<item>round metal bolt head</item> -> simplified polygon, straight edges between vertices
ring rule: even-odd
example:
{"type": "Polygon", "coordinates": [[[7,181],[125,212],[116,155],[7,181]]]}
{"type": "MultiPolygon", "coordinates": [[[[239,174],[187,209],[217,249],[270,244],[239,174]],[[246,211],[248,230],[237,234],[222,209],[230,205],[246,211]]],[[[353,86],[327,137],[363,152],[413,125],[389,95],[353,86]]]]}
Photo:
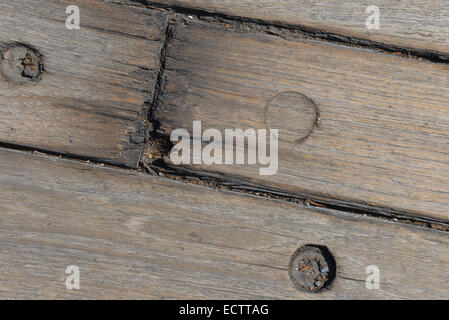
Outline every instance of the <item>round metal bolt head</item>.
{"type": "Polygon", "coordinates": [[[336,271],[335,261],[329,251],[325,247],[313,245],[306,245],[296,251],[291,258],[289,265],[289,276],[295,287],[299,290],[304,292],[315,293],[319,292],[324,289],[329,287],[335,277],[336,271]]]}
{"type": "Polygon", "coordinates": [[[1,72],[4,77],[7,80],[13,83],[21,84],[29,82],[36,82],[40,80],[43,68],[41,55],[33,49],[22,45],[14,45],[3,52],[1,64],[1,72]]]}

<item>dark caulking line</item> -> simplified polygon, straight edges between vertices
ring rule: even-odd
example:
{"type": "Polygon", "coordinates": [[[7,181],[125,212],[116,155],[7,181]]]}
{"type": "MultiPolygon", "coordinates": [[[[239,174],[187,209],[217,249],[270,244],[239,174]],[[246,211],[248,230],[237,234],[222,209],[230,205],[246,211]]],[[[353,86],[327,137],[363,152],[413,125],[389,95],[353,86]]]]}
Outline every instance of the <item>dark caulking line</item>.
{"type": "Polygon", "coordinates": [[[105,160],[97,158],[81,156],[75,154],[67,153],[56,152],[38,148],[25,146],[11,143],[0,142],[0,148],[18,151],[27,153],[32,154],[36,154],[44,156],[50,158],[54,158],[66,160],[77,161],[90,164],[102,166],[106,166],[119,169],[125,169],[129,171],[134,171],[139,170],[139,168],[118,163],[116,163],[113,161],[106,162],[105,160]]]}
{"type": "MultiPolygon", "coordinates": [[[[171,27],[172,17],[167,15],[166,26],[163,37],[161,41],[161,46],[159,52],[159,58],[158,69],[156,78],[156,82],[154,86],[154,93],[150,104],[153,106],[159,95],[160,90],[164,71],[166,67],[166,54],[168,43],[171,37],[171,27]]],[[[153,114],[149,114],[150,117],[153,114]]]]}
{"type": "Polygon", "coordinates": [[[150,163],[143,160],[142,164],[144,169],[146,169],[150,172],[173,179],[204,186],[220,190],[226,190],[241,193],[303,205],[310,207],[320,208],[349,213],[353,215],[359,215],[428,228],[444,232],[449,232],[449,222],[423,217],[418,213],[403,212],[392,208],[382,207],[369,204],[345,200],[331,198],[324,195],[308,194],[294,194],[246,181],[236,177],[225,176],[219,173],[193,170],[185,167],[170,165],[167,156],[162,157],[164,158],[154,159],[150,163]]]}
{"type": "Polygon", "coordinates": [[[245,26],[251,31],[263,32],[272,35],[283,37],[291,36],[292,37],[299,35],[341,44],[369,49],[378,50],[392,54],[401,54],[408,57],[416,58],[420,58],[437,63],[449,63],[449,55],[444,54],[428,50],[421,50],[413,48],[395,46],[369,40],[356,38],[327,32],[298,25],[284,24],[252,18],[232,16],[220,13],[214,13],[203,10],[186,8],[174,5],[169,5],[158,2],[141,0],[131,0],[134,2],[155,9],[171,12],[176,15],[181,16],[187,21],[189,16],[194,16],[198,19],[211,23],[215,23],[238,26],[245,26]]]}
{"type": "Polygon", "coordinates": [[[154,113],[155,107],[163,87],[163,78],[166,67],[167,47],[172,35],[171,27],[172,29],[172,17],[168,16],[166,23],[166,28],[159,55],[159,68],[157,73],[154,93],[151,102],[145,104],[147,112],[146,119],[147,119],[145,131],[145,141],[142,152],[141,151],[142,159],[140,165],[152,174],[157,176],[157,173],[151,169],[151,167],[145,164],[148,162],[153,163],[149,157],[155,157],[155,160],[161,158],[166,154],[168,154],[173,146],[171,142],[158,132],[160,126],[159,121],[155,120],[154,113]]]}
{"type": "Polygon", "coordinates": [[[301,194],[296,195],[254,184],[241,180],[222,176],[224,175],[214,173],[189,170],[186,168],[170,166],[162,159],[167,149],[167,142],[163,137],[159,137],[158,142],[154,145],[160,145],[165,146],[163,150],[158,151],[161,157],[155,158],[149,164],[144,158],[137,169],[135,168],[109,161],[88,157],[84,157],[66,153],[61,153],[9,143],[0,142],[0,148],[35,154],[45,157],[85,163],[99,166],[112,168],[129,172],[145,172],[177,181],[206,187],[217,190],[225,190],[270,199],[294,203],[314,208],[321,208],[348,213],[357,216],[365,216],[380,219],[388,220],[393,222],[413,225],[445,232],[449,232],[449,222],[435,220],[425,217],[384,207],[380,207],[367,204],[353,202],[324,197],[324,196],[301,194]]]}

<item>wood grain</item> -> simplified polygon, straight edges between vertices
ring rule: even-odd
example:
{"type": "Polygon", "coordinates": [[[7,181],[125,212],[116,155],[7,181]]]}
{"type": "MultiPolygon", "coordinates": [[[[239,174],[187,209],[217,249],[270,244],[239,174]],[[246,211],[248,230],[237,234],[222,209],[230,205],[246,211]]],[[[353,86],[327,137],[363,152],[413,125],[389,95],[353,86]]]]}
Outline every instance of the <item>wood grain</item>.
{"type": "Polygon", "coordinates": [[[134,167],[138,164],[144,137],[141,119],[144,115],[144,102],[152,101],[156,75],[159,68],[159,55],[166,28],[166,13],[145,9],[127,7],[98,0],[83,0],[75,2],[80,9],[80,30],[70,30],[66,28],[66,6],[74,5],[73,1],[52,0],[48,1],[33,0],[15,1],[1,0],[0,5],[1,18],[0,25],[0,40],[1,44],[23,43],[34,48],[43,55],[45,71],[40,82],[21,84],[12,83],[3,79],[0,83],[0,142],[40,149],[134,167]]]}
{"type": "Polygon", "coordinates": [[[309,194],[379,206],[446,221],[449,217],[448,207],[449,163],[449,66],[362,49],[305,39],[285,39],[267,34],[239,32],[210,24],[191,23],[173,25],[167,50],[166,69],[155,115],[160,124],[160,132],[168,136],[176,128],[186,128],[191,134],[193,120],[202,120],[202,129],[217,128],[224,134],[224,129],[265,129],[272,125],[281,123],[279,134],[279,171],[273,176],[259,176],[260,165],[190,165],[189,169],[213,172],[229,177],[235,177],[296,194],[309,194]],[[312,103],[298,100],[289,101],[289,91],[307,97],[317,106],[318,124],[313,125],[312,103]],[[304,141],[304,129],[313,131],[304,141]]]}
{"type": "Polygon", "coordinates": [[[446,233],[323,209],[313,209],[294,204],[228,192],[223,192],[123,170],[114,169],[19,152],[0,149],[0,293],[1,299],[88,298],[108,299],[112,298],[239,299],[403,299],[448,298],[449,237],[446,233]],[[336,259],[337,275],[332,289],[317,295],[301,293],[293,288],[289,280],[287,268],[291,256],[297,248],[307,244],[326,245],[336,259]],[[366,268],[369,264],[380,267],[381,283],[380,290],[367,290],[365,286],[366,268]],[[67,290],[65,269],[69,264],[80,267],[80,290],[67,290]]]}
{"type": "Polygon", "coordinates": [[[358,0],[349,1],[327,0],[260,0],[256,1],[248,0],[147,0],[147,3],[158,3],[208,11],[208,12],[262,20],[269,23],[301,27],[319,33],[326,33],[373,41],[401,48],[406,48],[443,54],[447,57],[449,50],[449,13],[446,2],[441,0],[412,0],[402,1],[380,0],[369,2],[358,0]],[[370,14],[366,14],[366,8],[371,5],[376,5],[380,11],[380,30],[367,30],[365,23],[370,14]]]}

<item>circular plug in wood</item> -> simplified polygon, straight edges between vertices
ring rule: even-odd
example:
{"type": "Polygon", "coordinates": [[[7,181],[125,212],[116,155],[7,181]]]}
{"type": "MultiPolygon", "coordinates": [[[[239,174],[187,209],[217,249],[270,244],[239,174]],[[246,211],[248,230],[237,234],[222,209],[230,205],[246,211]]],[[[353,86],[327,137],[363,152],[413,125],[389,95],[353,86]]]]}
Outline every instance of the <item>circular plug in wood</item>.
{"type": "Polygon", "coordinates": [[[266,110],[266,124],[269,129],[278,129],[279,140],[291,143],[300,143],[307,139],[312,133],[318,122],[319,116],[318,109],[314,102],[303,94],[296,92],[285,92],[275,96],[267,105],[266,110]]]}

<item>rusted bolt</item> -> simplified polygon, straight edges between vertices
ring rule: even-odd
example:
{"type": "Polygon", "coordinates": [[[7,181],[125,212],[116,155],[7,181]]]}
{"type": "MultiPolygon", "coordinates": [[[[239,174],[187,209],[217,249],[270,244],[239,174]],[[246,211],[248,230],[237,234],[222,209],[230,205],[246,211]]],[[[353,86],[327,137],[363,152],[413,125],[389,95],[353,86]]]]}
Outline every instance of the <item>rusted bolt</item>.
{"type": "Polygon", "coordinates": [[[336,266],[335,261],[328,249],[326,247],[314,245],[305,245],[297,250],[292,256],[289,265],[289,275],[291,280],[296,288],[301,291],[311,293],[317,293],[329,287],[334,279],[336,274],[336,266]]]}
{"type": "Polygon", "coordinates": [[[21,84],[29,82],[38,82],[41,78],[43,68],[42,57],[36,50],[21,44],[14,44],[3,50],[1,65],[1,73],[6,80],[13,83],[21,84]]]}

